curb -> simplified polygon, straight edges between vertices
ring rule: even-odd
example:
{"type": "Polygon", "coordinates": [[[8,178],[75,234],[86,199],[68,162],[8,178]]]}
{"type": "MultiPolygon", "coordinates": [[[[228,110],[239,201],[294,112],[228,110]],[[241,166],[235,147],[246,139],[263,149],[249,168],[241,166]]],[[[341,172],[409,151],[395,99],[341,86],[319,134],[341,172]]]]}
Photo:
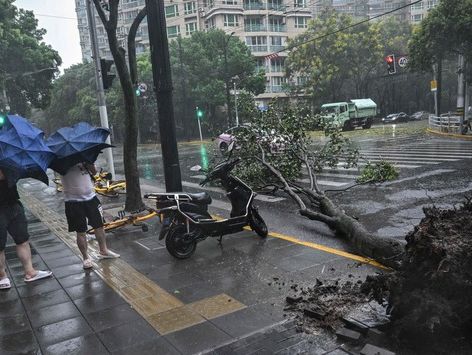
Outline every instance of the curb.
{"type": "Polygon", "coordinates": [[[470,140],[472,141],[472,135],[462,135],[458,134],[446,133],[435,131],[429,128],[426,131],[431,134],[440,136],[444,137],[457,138],[457,139],[470,140]]]}

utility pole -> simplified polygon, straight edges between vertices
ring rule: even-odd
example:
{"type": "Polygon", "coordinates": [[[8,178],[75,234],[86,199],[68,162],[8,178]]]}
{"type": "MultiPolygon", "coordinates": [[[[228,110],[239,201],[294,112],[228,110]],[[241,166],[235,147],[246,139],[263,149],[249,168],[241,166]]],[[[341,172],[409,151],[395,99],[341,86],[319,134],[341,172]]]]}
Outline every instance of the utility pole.
{"type": "MultiPolygon", "coordinates": [[[[106,103],[102,77],[99,53],[99,48],[97,39],[95,19],[92,7],[91,0],[86,0],[87,14],[91,44],[92,54],[95,65],[95,76],[97,88],[97,95],[101,126],[105,128],[109,129],[106,103]]],[[[115,171],[113,157],[112,148],[106,148],[104,151],[107,163],[108,170],[115,178],[115,171]]],[[[105,142],[111,145],[111,140],[109,136],[105,142]]]]}
{"type": "Polygon", "coordinates": [[[156,95],[158,108],[159,124],[164,170],[165,183],[167,192],[176,191],[182,191],[182,186],[175,126],[172,97],[172,84],[170,64],[164,5],[163,0],[146,0],[145,5],[147,9],[147,18],[153,75],[154,87],[156,95]]]}
{"type": "Polygon", "coordinates": [[[465,102],[465,95],[464,97],[465,92],[464,77],[465,77],[464,72],[464,57],[462,54],[458,54],[458,68],[457,72],[458,76],[457,103],[456,112],[460,117],[460,132],[462,132],[463,125],[464,121],[465,107],[464,108],[465,102]]]}
{"type": "Polygon", "coordinates": [[[233,88],[234,92],[235,110],[235,114],[236,126],[239,126],[238,108],[237,97],[237,90],[236,81],[238,77],[237,76],[233,78],[234,82],[234,86],[233,88]]]}
{"type": "Polygon", "coordinates": [[[179,50],[179,54],[180,74],[182,78],[181,81],[183,101],[183,108],[182,106],[183,113],[182,126],[184,130],[187,141],[189,141],[190,140],[189,135],[189,131],[190,127],[189,122],[187,122],[188,118],[187,101],[186,78],[186,76],[184,70],[182,55],[181,36],[179,35],[177,39],[178,43],[179,50]]]}
{"type": "Polygon", "coordinates": [[[235,33],[236,32],[232,32],[229,36],[224,42],[224,54],[225,76],[225,85],[226,93],[227,115],[227,122],[228,128],[230,128],[232,123],[231,122],[232,120],[230,106],[230,96],[229,77],[228,70],[227,51],[228,45],[231,38],[235,33]]]}

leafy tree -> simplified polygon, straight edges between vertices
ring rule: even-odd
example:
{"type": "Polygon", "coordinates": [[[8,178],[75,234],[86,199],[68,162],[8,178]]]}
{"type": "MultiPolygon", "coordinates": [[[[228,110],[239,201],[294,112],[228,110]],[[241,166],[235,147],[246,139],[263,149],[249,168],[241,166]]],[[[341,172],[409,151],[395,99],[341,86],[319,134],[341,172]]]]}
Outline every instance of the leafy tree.
{"type": "MultiPolygon", "coordinates": [[[[358,149],[336,129],[330,129],[328,138],[324,144],[313,141],[307,132],[309,127],[316,118],[289,106],[270,107],[266,113],[255,117],[250,127],[237,132],[236,139],[241,149],[231,152],[243,159],[244,164],[239,164],[237,172],[257,188],[273,186],[284,192],[297,204],[299,213],[308,219],[323,222],[353,244],[358,251],[364,255],[375,259],[388,266],[397,267],[403,251],[402,245],[394,239],[382,238],[369,233],[360,222],[348,215],[330,199],[327,193],[319,187],[317,174],[327,167],[337,167],[341,159],[344,159],[346,168],[356,166],[359,156],[358,149]],[[309,177],[309,186],[298,182],[303,166],[309,177]]],[[[379,164],[376,169],[371,165],[364,175],[369,177],[366,181],[372,182],[395,178],[396,174],[391,165],[379,164]]]]}
{"type": "Polygon", "coordinates": [[[0,89],[5,88],[12,112],[28,115],[31,107],[44,108],[50,102],[50,91],[52,82],[62,61],[58,53],[50,46],[42,42],[46,30],[37,28],[37,22],[32,11],[26,11],[22,9],[17,9],[13,4],[14,0],[1,0],[0,5],[0,89]]]}
{"type": "Polygon", "coordinates": [[[186,107],[186,116],[182,122],[183,126],[193,126],[195,106],[204,108],[208,125],[216,130],[232,124],[230,112],[234,111],[233,99],[229,95],[232,84],[230,79],[238,75],[238,88],[256,95],[264,91],[265,80],[262,74],[255,73],[255,60],[246,45],[236,37],[228,36],[223,30],[212,30],[205,32],[194,32],[191,37],[178,39],[170,43],[171,62],[175,86],[180,89],[176,91],[175,100],[186,107]],[[217,119],[217,107],[227,105],[228,120],[225,124],[217,119]]]}
{"type": "Polygon", "coordinates": [[[307,31],[289,42],[289,47],[294,47],[287,58],[286,67],[289,78],[294,82],[296,76],[304,77],[305,83],[300,87],[296,88],[312,98],[315,108],[325,101],[337,101],[341,95],[349,96],[348,92],[359,97],[367,96],[369,84],[382,57],[382,51],[380,31],[378,27],[369,23],[363,24],[348,31],[339,31],[340,29],[353,24],[353,18],[346,15],[340,15],[332,10],[327,10],[322,13],[320,17],[310,23],[307,31]],[[345,90],[351,85],[355,89],[352,91],[345,90]],[[315,37],[321,37],[315,41],[311,39],[315,37]]]}

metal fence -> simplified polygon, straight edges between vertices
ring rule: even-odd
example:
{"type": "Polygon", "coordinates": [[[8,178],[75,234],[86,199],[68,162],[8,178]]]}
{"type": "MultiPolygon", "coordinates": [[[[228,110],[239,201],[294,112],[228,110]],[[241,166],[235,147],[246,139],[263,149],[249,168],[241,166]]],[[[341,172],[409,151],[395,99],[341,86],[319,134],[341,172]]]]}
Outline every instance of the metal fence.
{"type": "Polygon", "coordinates": [[[460,134],[461,132],[461,116],[453,114],[444,114],[440,116],[429,115],[429,128],[436,131],[440,132],[460,134]]]}

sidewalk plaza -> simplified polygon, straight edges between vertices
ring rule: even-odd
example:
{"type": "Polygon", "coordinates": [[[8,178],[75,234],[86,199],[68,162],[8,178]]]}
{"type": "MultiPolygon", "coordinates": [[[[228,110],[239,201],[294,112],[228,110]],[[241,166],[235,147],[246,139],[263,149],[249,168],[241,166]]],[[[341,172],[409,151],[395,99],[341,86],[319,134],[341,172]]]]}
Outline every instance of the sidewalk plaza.
{"type": "MultiPolygon", "coordinates": [[[[121,259],[97,260],[97,242],[90,241],[90,250],[94,258],[94,269],[84,271],[73,233],[68,233],[61,194],[53,188],[32,180],[25,180],[18,184],[22,201],[27,212],[34,267],[48,269],[53,272],[54,277],[27,284],[23,281],[22,268],[10,239],[6,251],[9,277],[12,281],[12,289],[0,293],[0,354],[109,354],[179,354],[212,353],[219,354],[278,353],[323,353],[337,347],[335,337],[326,335],[312,339],[296,332],[295,324],[284,312],[285,298],[292,284],[311,285],[318,279],[331,279],[350,274],[357,279],[363,279],[367,273],[373,273],[377,269],[338,256],[276,238],[261,239],[252,232],[244,232],[224,238],[220,246],[215,238],[201,242],[192,258],[178,261],[169,255],[163,243],[158,241],[153,225],[146,234],[138,227],[127,227],[107,235],[109,246],[121,254],[121,259]]],[[[117,208],[116,200],[102,198],[105,214],[117,208]]]]}

